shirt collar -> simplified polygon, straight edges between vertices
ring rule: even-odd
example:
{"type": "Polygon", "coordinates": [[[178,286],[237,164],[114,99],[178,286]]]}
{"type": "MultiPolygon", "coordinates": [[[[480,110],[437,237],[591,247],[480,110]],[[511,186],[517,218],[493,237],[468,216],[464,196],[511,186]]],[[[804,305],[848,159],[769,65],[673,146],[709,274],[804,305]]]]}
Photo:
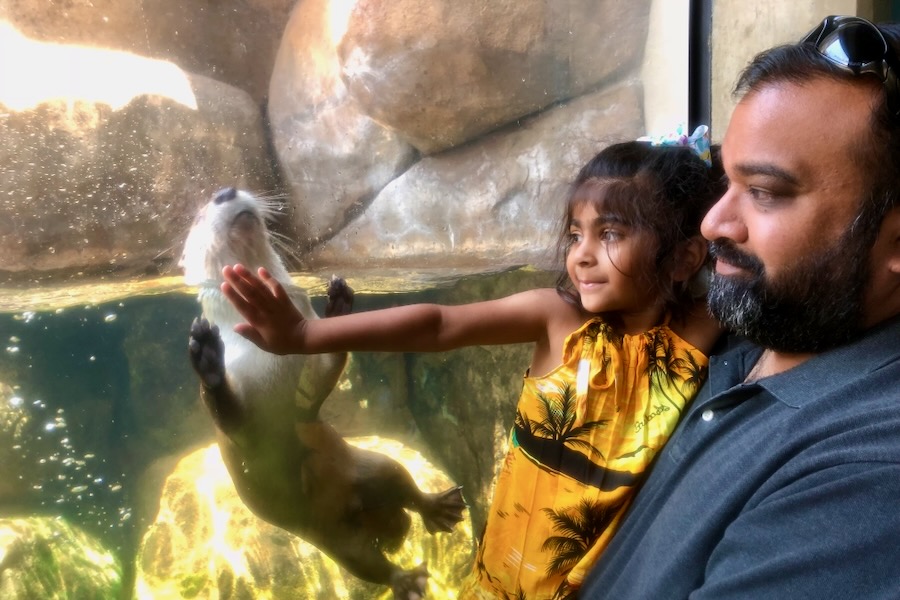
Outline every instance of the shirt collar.
{"type": "MultiPolygon", "coordinates": [[[[865,378],[869,374],[887,364],[900,359],[900,315],[872,328],[856,341],[816,355],[805,362],[780,374],[764,378],[755,383],[766,390],[784,404],[797,409],[817,397],[824,396],[851,381],[865,378]],[[810,394],[809,390],[816,390],[816,394],[810,394]]],[[[745,377],[763,350],[754,344],[742,344],[722,358],[730,356],[744,364],[740,377],[745,377]]]]}

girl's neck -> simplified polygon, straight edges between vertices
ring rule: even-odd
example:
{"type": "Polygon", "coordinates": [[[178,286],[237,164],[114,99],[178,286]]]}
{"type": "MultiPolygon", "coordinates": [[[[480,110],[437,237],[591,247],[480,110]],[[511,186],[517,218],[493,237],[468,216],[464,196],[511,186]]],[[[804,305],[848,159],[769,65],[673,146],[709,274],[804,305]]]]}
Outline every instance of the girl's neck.
{"type": "Polygon", "coordinates": [[[640,311],[614,311],[602,313],[587,313],[589,318],[598,316],[602,318],[618,333],[624,335],[636,335],[647,331],[665,322],[666,314],[663,304],[652,306],[640,311]]]}

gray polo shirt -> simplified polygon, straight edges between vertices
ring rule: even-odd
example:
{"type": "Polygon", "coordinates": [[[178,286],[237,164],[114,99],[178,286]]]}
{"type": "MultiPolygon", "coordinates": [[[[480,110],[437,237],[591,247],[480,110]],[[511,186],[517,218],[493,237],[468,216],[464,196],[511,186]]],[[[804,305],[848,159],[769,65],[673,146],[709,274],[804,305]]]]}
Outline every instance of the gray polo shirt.
{"type": "Polygon", "coordinates": [[[711,360],[710,377],[658,459],[621,528],[586,581],[580,597],[641,600],[698,599],[900,599],[900,319],[874,329],[857,342],[820,355],[788,371],[752,384],[741,383],[761,351],[748,343],[711,360]]]}

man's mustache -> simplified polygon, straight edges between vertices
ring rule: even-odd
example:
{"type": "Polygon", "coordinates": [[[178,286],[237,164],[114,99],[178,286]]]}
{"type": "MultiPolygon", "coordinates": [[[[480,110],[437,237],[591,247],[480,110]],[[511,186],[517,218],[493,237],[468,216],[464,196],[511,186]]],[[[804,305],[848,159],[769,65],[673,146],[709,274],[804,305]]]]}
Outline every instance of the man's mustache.
{"type": "Polygon", "coordinates": [[[709,242],[709,252],[713,259],[750,272],[755,275],[762,275],[764,272],[764,267],[761,261],[756,257],[737,248],[732,241],[722,238],[709,242]]]}

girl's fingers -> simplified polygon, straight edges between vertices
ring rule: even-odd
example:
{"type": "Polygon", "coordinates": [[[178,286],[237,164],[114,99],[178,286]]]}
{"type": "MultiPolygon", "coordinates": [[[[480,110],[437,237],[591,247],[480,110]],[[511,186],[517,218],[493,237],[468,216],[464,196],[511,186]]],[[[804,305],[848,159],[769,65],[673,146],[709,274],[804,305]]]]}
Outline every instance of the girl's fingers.
{"type": "Polygon", "coordinates": [[[269,273],[263,266],[258,269],[258,274],[259,278],[254,281],[262,282],[276,299],[282,301],[288,298],[287,293],[282,284],[269,273]]]}
{"type": "Polygon", "coordinates": [[[257,330],[247,323],[239,323],[234,326],[232,330],[261,348],[265,348],[265,342],[263,337],[257,330]]]}
{"type": "Polygon", "coordinates": [[[232,267],[228,266],[224,267],[222,273],[225,280],[241,298],[250,304],[260,303],[270,293],[266,287],[258,280],[254,274],[238,263],[232,267]]]}
{"type": "Polygon", "coordinates": [[[256,312],[252,303],[247,301],[243,295],[235,289],[232,285],[227,282],[223,282],[220,286],[222,292],[240,314],[246,319],[250,320],[254,318],[256,312]]]}

